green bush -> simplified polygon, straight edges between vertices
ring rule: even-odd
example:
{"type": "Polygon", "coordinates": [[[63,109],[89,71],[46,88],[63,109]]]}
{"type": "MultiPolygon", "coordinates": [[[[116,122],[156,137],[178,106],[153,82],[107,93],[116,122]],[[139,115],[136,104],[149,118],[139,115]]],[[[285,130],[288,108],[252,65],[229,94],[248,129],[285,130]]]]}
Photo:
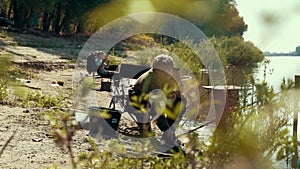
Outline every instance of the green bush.
{"type": "Polygon", "coordinates": [[[218,38],[214,37],[210,38],[210,40],[214,45],[222,62],[223,62],[223,65],[237,67],[253,66],[263,61],[264,57],[263,53],[252,43],[248,41],[246,41],[240,36],[234,36],[232,37],[222,37],[218,38]]]}
{"type": "Polygon", "coordinates": [[[10,76],[10,72],[12,68],[11,63],[11,56],[9,55],[0,55],[0,103],[2,103],[6,101],[8,96],[8,87],[11,82],[10,76]]]}

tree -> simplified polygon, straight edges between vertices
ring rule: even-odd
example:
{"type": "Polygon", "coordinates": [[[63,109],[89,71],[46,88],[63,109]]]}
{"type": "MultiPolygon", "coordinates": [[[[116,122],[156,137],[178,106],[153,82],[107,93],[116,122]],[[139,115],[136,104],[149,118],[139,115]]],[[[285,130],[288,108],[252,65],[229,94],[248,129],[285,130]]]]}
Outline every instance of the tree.
{"type": "Polygon", "coordinates": [[[214,36],[218,37],[223,36],[230,36],[241,35],[247,30],[247,26],[244,21],[242,17],[239,16],[239,13],[236,8],[233,0],[205,0],[201,1],[189,0],[182,0],[174,1],[170,0],[158,1],[152,0],[153,5],[158,12],[163,12],[172,14],[186,19],[194,24],[202,30],[208,37],[214,36]]]}
{"type": "Polygon", "coordinates": [[[204,26],[204,30],[203,30],[206,34],[208,36],[218,36],[216,37],[225,36],[230,36],[243,35],[243,32],[247,30],[247,26],[243,20],[243,18],[239,16],[239,14],[234,4],[230,3],[225,3],[223,4],[218,6],[217,4],[216,9],[217,10],[214,10],[215,14],[213,15],[211,19],[208,20],[206,24],[208,26],[204,26]]]}

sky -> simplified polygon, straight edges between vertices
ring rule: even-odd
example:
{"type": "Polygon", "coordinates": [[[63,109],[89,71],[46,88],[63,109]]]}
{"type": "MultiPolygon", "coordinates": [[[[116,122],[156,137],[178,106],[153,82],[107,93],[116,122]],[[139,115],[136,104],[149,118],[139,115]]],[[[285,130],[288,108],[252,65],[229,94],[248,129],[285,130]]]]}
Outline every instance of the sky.
{"type": "Polygon", "coordinates": [[[256,46],[264,52],[293,52],[297,46],[300,46],[300,0],[262,0],[258,1],[248,0],[236,0],[237,6],[236,6],[239,12],[241,17],[243,17],[245,22],[248,26],[248,30],[244,34],[243,36],[245,40],[250,41],[256,46]]]}

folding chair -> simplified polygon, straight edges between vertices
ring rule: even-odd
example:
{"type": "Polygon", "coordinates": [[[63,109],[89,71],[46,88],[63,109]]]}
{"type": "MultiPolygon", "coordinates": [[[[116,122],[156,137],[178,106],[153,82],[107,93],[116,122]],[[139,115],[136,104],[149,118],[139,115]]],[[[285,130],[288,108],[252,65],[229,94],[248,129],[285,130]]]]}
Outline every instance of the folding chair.
{"type": "Polygon", "coordinates": [[[133,121],[135,121],[137,125],[138,125],[140,129],[142,123],[138,123],[145,117],[143,113],[135,113],[136,109],[129,105],[129,93],[130,85],[133,85],[136,79],[138,79],[142,74],[150,69],[150,67],[143,66],[139,65],[126,64],[122,64],[121,63],[119,72],[115,75],[113,79],[114,81],[114,94],[111,100],[109,107],[113,109],[115,108],[115,103],[120,103],[123,108],[124,108],[124,112],[126,112],[129,114],[133,121]],[[127,81],[127,83],[123,84],[123,80],[127,81]]]}
{"type": "MultiPolygon", "coordinates": [[[[111,91],[111,81],[113,74],[114,73],[104,74],[99,74],[97,73],[98,67],[95,60],[96,59],[94,55],[91,55],[87,57],[87,70],[90,75],[91,73],[94,81],[96,80],[94,79],[101,78],[101,84],[100,91],[111,91]],[[107,78],[110,80],[108,81],[104,81],[103,78],[107,78]]],[[[111,65],[107,68],[105,68],[109,71],[116,71],[118,67],[118,65],[111,65]]],[[[94,88],[95,90],[95,85],[94,88]]]]}

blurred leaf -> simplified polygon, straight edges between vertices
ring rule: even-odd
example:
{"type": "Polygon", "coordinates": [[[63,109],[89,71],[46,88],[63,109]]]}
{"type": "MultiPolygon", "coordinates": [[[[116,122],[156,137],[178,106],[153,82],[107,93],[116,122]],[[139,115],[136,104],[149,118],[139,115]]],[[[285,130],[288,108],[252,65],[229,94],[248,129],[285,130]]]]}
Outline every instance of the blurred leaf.
{"type": "Polygon", "coordinates": [[[83,81],[83,83],[81,87],[81,96],[84,97],[88,95],[94,84],[94,81],[92,77],[86,77],[83,81]]]}
{"type": "Polygon", "coordinates": [[[285,157],[284,152],[285,148],[282,147],[278,152],[276,158],[277,161],[279,161],[285,158],[286,156],[285,157]]]}
{"type": "Polygon", "coordinates": [[[280,19],[280,18],[279,16],[272,13],[263,13],[262,16],[263,20],[266,24],[271,25],[278,24],[278,23],[280,19]]]}

